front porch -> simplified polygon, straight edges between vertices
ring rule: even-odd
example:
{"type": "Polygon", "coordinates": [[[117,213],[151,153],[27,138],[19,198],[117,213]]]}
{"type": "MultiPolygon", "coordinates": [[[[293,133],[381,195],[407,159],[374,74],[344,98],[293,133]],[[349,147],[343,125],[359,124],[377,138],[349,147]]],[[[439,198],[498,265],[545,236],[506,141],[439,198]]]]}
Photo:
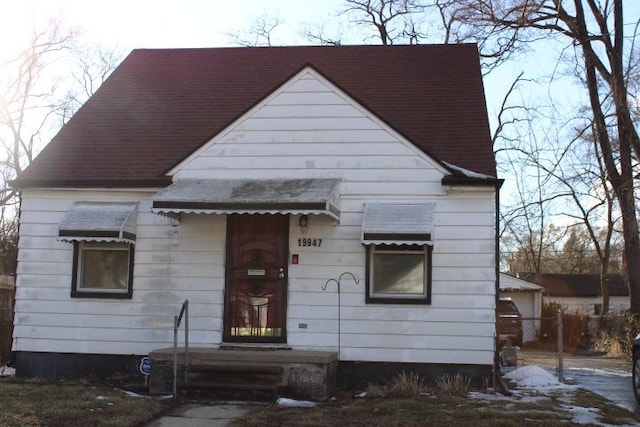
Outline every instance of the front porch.
{"type": "MultiPolygon", "coordinates": [[[[328,400],[335,394],[337,371],[337,352],[294,350],[282,347],[266,348],[251,346],[231,346],[216,348],[189,348],[187,374],[185,378],[185,348],[178,349],[177,391],[197,390],[224,399],[226,395],[249,394],[253,393],[276,396],[282,394],[293,397],[322,401],[328,400]]],[[[165,348],[149,352],[152,368],[149,378],[149,391],[153,394],[171,394],[173,390],[173,348],[165,348]]]]}

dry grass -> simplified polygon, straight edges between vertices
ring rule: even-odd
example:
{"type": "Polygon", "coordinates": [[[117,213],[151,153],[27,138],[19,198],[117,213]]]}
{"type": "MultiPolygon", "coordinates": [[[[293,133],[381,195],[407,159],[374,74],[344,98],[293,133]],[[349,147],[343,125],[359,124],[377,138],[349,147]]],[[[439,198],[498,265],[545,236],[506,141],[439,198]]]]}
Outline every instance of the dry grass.
{"type": "Polygon", "coordinates": [[[425,387],[423,381],[418,374],[411,372],[407,373],[403,371],[392,379],[387,386],[387,397],[413,397],[420,396],[425,391],[425,387]]]}
{"type": "Polygon", "coordinates": [[[149,398],[128,396],[123,390],[77,383],[70,384],[64,383],[24,382],[15,380],[1,380],[0,385],[1,404],[0,419],[0,426],[19,426],[76,427],[93,426],[134,427],[150,421],[175,404],[172,399],[162,400],[149,398]]]}
{"type": "Polygon", "coordinates": [[[605,399],[595,394],[581,390],[574,393],[545,396],[536,395],[531,398],[506,398],[499,395],[484,397],[468,397],[471,390],[469,378],[459,375],[441,375],[430,389],[417,374],[403,372],[383,385],[370,385],[364,398],[356,398],[344,392],[333,401],[312,408],[270,407],[256,411],[230,424],[235,427],[246,426],[318,427],[335,426],[339,427],[354,426],[467,426],[480,427],[499,426],[506,427],[535,426],[556,427],[580,424],[573,418],[580,413],[579,407],[590,408],[587,412],[594,413],[593,424],[628,425],[640,425],[640,416],[615,406],[605,399]]]}
{"type": "Polygon", "coordinates": [[[509,400],[468,398],[430,394],[407,398],[355,398],[348,394],[341,395],[334,401],[311,408],[298,408],[273,406],[261,409],[233,422],[231,426],[237,427],[262,426],[300,427],[395,426],[434,426],[513,427],[528,426],[563,427],[581,424],[574,420],[575,414],[568,408],[583,405],[589,408],[597,408],[598,416],[591,425],[601,425],[605,423],[613,425],[639,425],[640,416],[619,408],[597,395],[587,392],[579,392],[572,398],[560,396],[539,397],[535,399],[509,400]]]}
{"type": "Polygon", "coordinates": [[[387,384],[381,385],[371,384],[367,387],[366,392],[367,396],[372,397],[415,397],[419,396],[425,392],[425,386],[423,380],[415,372],[409,372],[409,373],[402,371],[386,383],[387,384]]]}
{"type": "Polygon", "coordinates": [[[444,374],[436,379],[436,386],[440,395],[451,396],[466,396],[469,390],[471,379],[458,373],[454,375],[444,374]]]}
{"type": "MultiPolygon", "coordinates": [[[[543,426],[548,427],[576,425],[569,407],[597,408],[598,417],[593,424],[640,425],[640,416],[619,408],[597,395],[584,391],[578,391],[572,396],[541,396],[535,399],[485,399],[455,396],[456,391],[464,388],[466,379],[453,377],[441,377],[442,389],[450,393],[438,392],[438,385],[431,388],[425,387],[422,380],[415,374],[403,374],[378,389],[389,397],[389,392],[412,394],[411,397],[354,398],[351,393],[342,393],[333,401],[312,408],[266,407],[233,422],[232,426],[340,426],[463,426],[543,426]]],[[[181,401],[163,400],[127,396],[122,390],[85,383],[29,383],[12,380],[1,380],[0,385],[2,408],[0,412],[0,426],[54,427],[63,426],[112,426],[132,427],[144,425],[181,401]]]]}
{"type": "MultiPolygon", "coordinates": [[[[368,397],[404,398],[411,397],[418,397],[428,393],[428,388],[425,384],[424,380],[416,373],[403,371],[394,377],[384,385],[377,385],[373,384],[368,386],[366,392],[368,397]]],[[[469,392],[471,379],[460,374],[451,375],[445,374],[438,377],[435,381],[435,389],[439,396],[464,396],[469,392]]]]}

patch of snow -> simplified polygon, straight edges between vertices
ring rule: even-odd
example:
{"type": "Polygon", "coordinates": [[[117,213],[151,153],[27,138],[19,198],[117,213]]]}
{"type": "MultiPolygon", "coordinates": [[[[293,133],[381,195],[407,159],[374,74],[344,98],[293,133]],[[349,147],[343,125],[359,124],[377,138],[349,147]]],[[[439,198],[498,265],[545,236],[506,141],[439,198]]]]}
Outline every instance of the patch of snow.
{"type": "Polygon", "coordinates": [[[141,394],[126,390],[120,390],[126,395],[130,397],[147,398],[158,400],[164,400],[173,398],[173,395],[165,395],[153,396],[141,394]]]}
{"type": "MultiPolygon", "coordinates": [[[[468,397],[483,401],[500,401],[505,403],[504,408],[510,408],[510,402],[537,402],[550,399],[551,395],[560,402],[560,407],[571,415],[571,425],[589,425],[610,426],[607,424],[603,424],[600,418],[600,411],[596,408],[588,408],[577,406],[572,403],[575,392],[579,389],[579,385],[568,385],[561,382],[551,373],[541,367],[530,365],[516,368],[506,373],[504,377],[517,383],[517,387],[512,392],[511,396],[497,394],[470,392],[468,397]]],[[[587,368],[582,371],[592,373],[592,381],[596,381],[599,376],[611,374],[610,370],[601,371],[597,369],[587,368]]],[[[615,376],[629,376],[629,373],[619,372],[615,376]]],[[[638,424],[628,424],[629,427],[638,424]]]]}
{"type": "Polygon", "coordinates": [[[562,408],[568,411],[572,414],[572,418],[571,422],[576,424],[587,425],[603,425],[599,418],[599,410],[595,408],[591,408],[579,407],[568,405],[562,405],[562,408]]]}
{"type": "Polygon", "coordinates": [[[545,390],[571,389],[575,389],[577,386],[565,384],[559,381],[555,376],[539,366],[530,365],[517,368],[510,372],[504,375],[504,377],[516,382],[519,388],[534,389],[541,392],[545,390]]]}
{"type": "Polygon", "coordinates": [[[96,400],[107,400],[108,398],[107,396],[99,395],[97,397],[96,395],[96,400]]]}
{"type": "Polygon", "coordinates": [[[364,392],[361,392],[355,395],[356,398],[365,398],[367,396],[367,392],[366,391],[362,391],[364,392]]]}
{"type": "Polygon", "coordinates": [[[287,398],[282,398],[282,397],[277,399],[276,404],[281,406],[296,407],[313,407],[317,405],[317,403],[316,402],[308,401],[304,401],[287,398]]]}
{"type": "Polygon", "coordinates": [[[488,179],[493,178],[493,177],[466,169],[459,166],[454,165],[450,163],[446,162],[443,161],[444,164],[450,168],[468,177],[473,178],[488,179]]]}
{"type": "Polygon", "coordinates": [[[0,369],[0,377],[11,376],[15,376],[15,368],[10,367],[6,366],[1,366],[0,369]]]}

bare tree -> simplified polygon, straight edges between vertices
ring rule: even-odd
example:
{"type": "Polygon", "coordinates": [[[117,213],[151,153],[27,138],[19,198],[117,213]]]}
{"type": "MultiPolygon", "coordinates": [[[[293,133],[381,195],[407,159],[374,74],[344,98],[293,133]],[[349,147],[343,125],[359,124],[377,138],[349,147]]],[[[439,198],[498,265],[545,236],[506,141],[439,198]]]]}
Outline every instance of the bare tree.
{"type": "Polygon", "coordinates": [[[400,41],[416,44],[422,37],[418,24],[411,17],[422,12],[427,8],[421,0],[345,0],[345,13],[349,14],[353,23],[362,28],[375,28],[379,41],[384,45],[390,45],[400,41]]]}
{"type": "MultiPolygon", "coordinates": [[[[565,263],[565,273],[584,272],[586,259],[597,261],[601,282],[601,289],[603,301],[602,316],[608,312],[609,304],[609,295],[607,281],[611,261],[613,240],[619,218],[616,214],[616,200],[607,177],[606,169],[599,151],[599,146],[591,134],[584,130],[580,130],[575,138],[567,143],[557,143],[556,157],[549,158],[546,162],[537,162],[536,167],[545,174],[558,188],[557,195],[566,201],[557,208],[558,212],[570,220],[572,229],[565,245],[572,246],[570,259],[577,263],[565,263]],[[585,243],[578,244],[579,240],[588,240],[589,250],[585,243]],[[586,251],[594,253],[586,257],[586,251]],[[576,226],[582,231],[578,235],[576,226]]],[[[593,269],[589,264],[586,268],[593,269]]]]}
{"type": "Polygon", "coordinates": [[[66,103],[57,98],[59,89],[50,82],[46,82],[43,77],[47,68],[54,66],[56,61],[60,59],[62,52],[68,48],[75,36],[73,32],[62,30],[57,22],[51,22],[47,28],[40,32],[33,32],[30,45],[15,58],[3,66],[12,70],[0,91],[0,142],[4,151],[0,156],[0,163],[4,180],[1,191],[3,196],[0,200],[0,206],[10,203],[16,195],[16,190],[8,188],[7,180],[17,177],[32,160],[43,133],[48,131],[55,116],[67,108],[66,103]]]}
{"type": "Polygon", "coordinates": [[[12,259],[11,245],[16,243],[14,236],[20,200],[18,191],[10,186],[10,182],[21,174],[38,152],[60,127],[98,87],[115,67],[118,58],[117,54],[99,49],[93,51],[79,49],[76,43],[78,35],[75,31],[66,29],[57,21],[52,21],[42,30],[32,32],[29,44],[20,54],[2,65],[5,72],[0,83],[0,231],[0,263],[6,267],[5,258],[12,259]],[[73,76],[72,80],[66,79],[69,75],[73,76]]]}
{"type": "Polygon", "coordinates": [[[227,34],[235,44],[248,47],[263,46],[273,46],[272,34],[283,22],[279,17],[270,15],[266,13],[254,18],[249,29],[245,31],[236,31],[227,33],[227,34]]]}
{"type": "Polygon", "coordinates": [[[79,109],[86,100],[90,98],[122,60],[123,56],[122,52],[115,48],[108,48],[101,46],[83,46],[75,44],[70,51],[71,58],[70,59],[73,65],[71,72],[72,81],[70,81],[59,114],[62,124],[66,123],[71,116],[79,109]]]}
{"type": "MultiPolygon", "coordinates": [[[[468,12],[468,21],[470,25],[495,27],[523,31],[535,34],[565,38],[575,50],[575,71],[582,76],[587,93],[595,139],[598,143],[601,156],[608,180],[616,197],[622,216],[625,255],[627,259],[640,259],[640,239],[637,220],[634,191],[634,171],[633,158],[640,156],[640,144],[629,106],[625,64],[629,59],[629,51],[625,49],[625,31],[622,0],[481,0],[463,0],[468,12]]],[[[630,305],[632,313],[640,313],[640,263],[627,263],[626,274],[630,287],[630,305]]]]}

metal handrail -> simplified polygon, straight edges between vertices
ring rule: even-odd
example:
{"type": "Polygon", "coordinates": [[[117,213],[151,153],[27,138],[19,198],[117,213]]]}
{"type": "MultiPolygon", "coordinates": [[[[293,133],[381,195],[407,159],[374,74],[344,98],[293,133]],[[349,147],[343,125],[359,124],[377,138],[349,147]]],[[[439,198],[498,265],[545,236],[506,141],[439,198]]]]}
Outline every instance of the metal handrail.
{"type": "Polygon", "coordinates": [[[185,322],[184,323],[185,331],[184,344],[185,348],[184,353],[184,382],[187,383],[188,374],[189,358],[189,316],[188,309],[189,301],[185,300],[178,315],[174,316],[174,335],[173,358],[173,375],[174,379],[173,384],[173,396],[176,397],[177,393],[177,381],[178,359],[177,355],[178,337],[178,330],[184,317],[185,322]]]}

